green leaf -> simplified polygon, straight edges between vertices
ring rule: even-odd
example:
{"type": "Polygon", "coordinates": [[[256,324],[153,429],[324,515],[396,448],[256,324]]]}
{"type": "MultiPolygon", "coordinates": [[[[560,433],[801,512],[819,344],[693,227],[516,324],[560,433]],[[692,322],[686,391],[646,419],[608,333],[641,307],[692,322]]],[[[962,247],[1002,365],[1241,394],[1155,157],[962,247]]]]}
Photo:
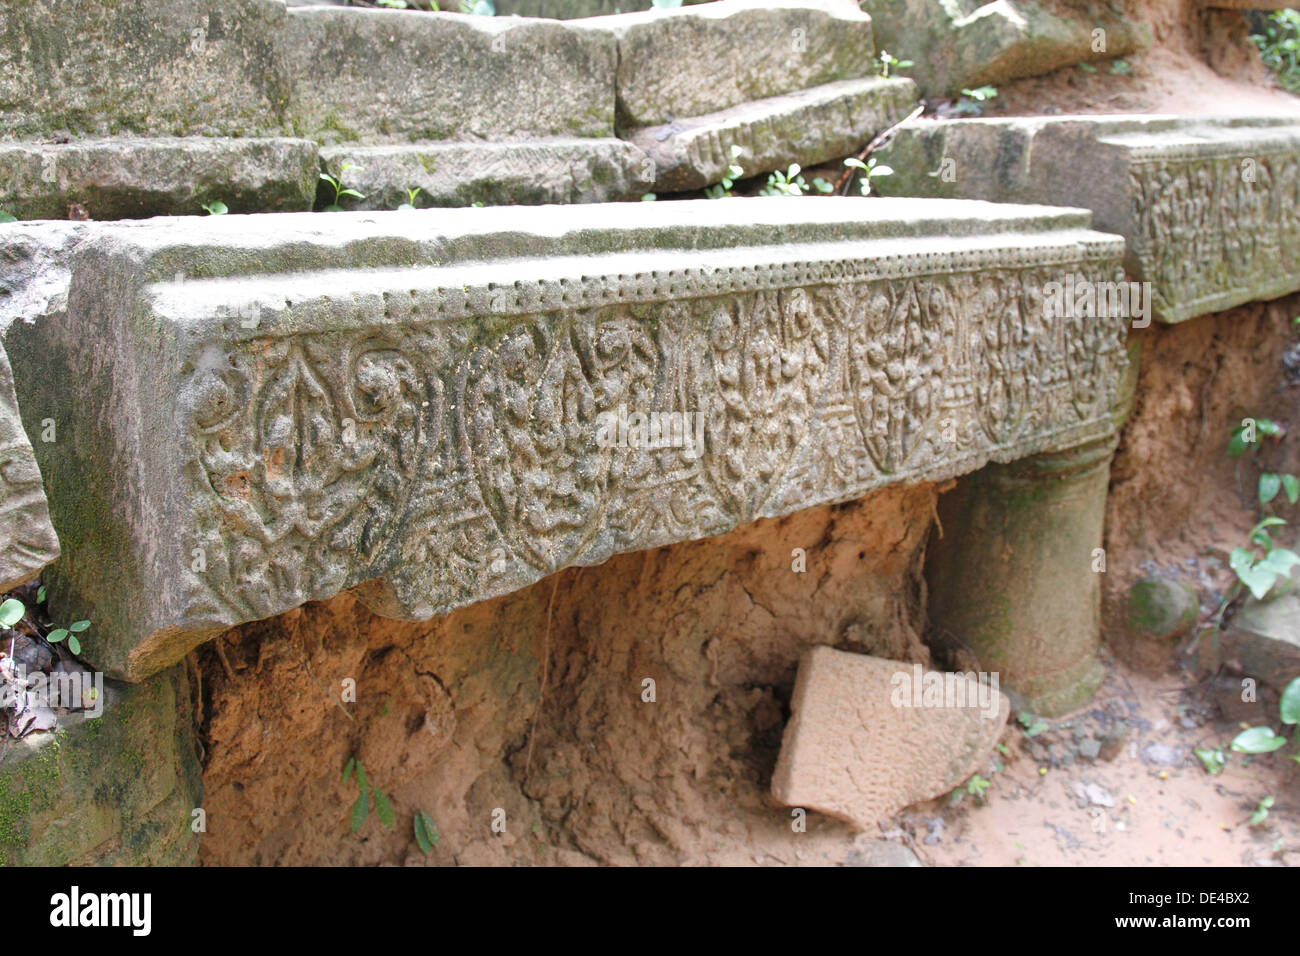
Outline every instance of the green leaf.
{"type": "MultiPolygon", "coordinates": [[[[415,821],[417,828],[417,843],[421,829],[430,849],[438,845],[440,841],[440,835],[434,821],[430,815],[421,809],[415,813],[415,821]]],[[[429,849],[424,849],[423,844],[422,849],[427,853],[429,849]]]]}
{"type": "Polygon", "coordinates": [[[1295,504],[1300,500],[1300,480],[1295,475],[1289,474],[1282,474],[1281,481],[1287,497],[1290,503],[1295,504]]]}
{"type": "Polygon", "coordinates": [[[883,165],[875,166],[873,163],[873,168],[870,173],[874,176],[884,176],[893,175],[894,171],[889,165],[883,165]]]}
{"type": "Polygon", "coordinates": [[[361,199],[365,199],[364,195],[353,189],[347,188],[339,191],[338,196],[349,196],[361,199]]]}
{"type": "Polygon", "coordinates": [[[845,166],[866,170],[868,168],[867,165],[855,157],[849,157],[843,161],[845,166]]]}
{"type": "Polygon", "coordinates": [[[68,646],[73,654],[81,654],[81,645],[79,639],[74,635],[70,634],[68,637],[68,646]]]}
{"type": "Polygon", "coordinates": [[[1247,449],[1247,444],[1244,439],[1244,428],[1238,427],[1232,434],[1228,442],[1227,453],[1229,457],[1234,458],[1239,457],[1244,454],[1247,449]]]}
{"type": "Polygon", "coordinates": [[[203,204],[202,208],[211,215],[223,215],[228,214],[229,210],[226,204],[218,199],[210,203],[203,204]]]}
{"type": "Polygon", "coordinates": [[[38,588],[37,601],[38,604],[43,604],[46,599],[46,589],[44,585],[42,585],[38,588]]]}
{"type": "Polygon", "coordinates": [[[1283,432],[1282,426],[1277,422],[1267,419],[1259,419],[1255,421],[1257,430],[1260,434],[1267,435],[1277,435],[1283,432]]]}
{"type": "Polygon", "coordinates": [[[1290,725],[1300,723],[1300,676],[1288,683],[1282,695],[1279,706],[1282,723],[1290,725]]]}
{"type": "Polygon", "coordinates": [[[356,763],[355,758],[350,758],[345,765],[342,775],[341,782],[345,783],[349,780],[355,769],[356,763]]]}
{"type": "Polygon", "coordinates": [[[1193,751],[1203,764],[1207,772],[1215,776],[1224,769],[1226,762],[1225,756],[1220,748],[1198,748],[1193,751]]]}
{"type": "Polygon", "coordinates": [[[0,625],[11,628],[19,622],[24,617],[26,609],[24,603],[12,597],[0,604],[0,625]]]}
{"type": "Polygon", "coordinates": [[[373,792],[376,812],[381,824],[388,829],[392,829],[395,823],[395,816],[393,808],[388,797],[376,788],[373,792]]]}
{"type": "Polygon", "coordinates": [[[1268,571],[1279,577],[1285,578],[1289,576],[1292,567],[1300,563],[1300,555],[1286,548],[1272,548],[1263,560],[1256,565],[1257,568],[1268,571]]]}
{"type": "Polygon", "coordinates": [[[69,632],[66,629],[58,628],[48,634],[46,640],[51,643],[57,643],[62,641],[69,636],[69,632]]]}
{"type": "Polygon", "coordinates": [[[366,773],[360,761],[357,759],[356,766],[357,779],[359,788],[364,792],[368,791],[370,787],[366,773]]]}
{"type": "Polygon", "coordinates": [[[370,796],[369,791],[363,789],[353,806],[351,813],[351,828],[353,833],[357,833],[364,823],[367,815],[370,796]]]}
{"type": "Polygon", "coordinates": [[[78,620],[69,625],[68,629],[73,632],[78,633],[84,631],[90,627],[90,621],[86,620],[78,620]]]}
{"type": "Polygon", "coordinates": [[[1231,743],[1231,748],[1236,752],[1256,754],[1274,752],[1286,743],[1285,738],[1275,734],[1270,727],[1254,727],[1240,733],[1231,743]]]}
{"type": "Polygon", "coordinates": [[[1258,493],[1261,504],[1267,504],[1273,500],[1281,490],[1281,478],[1277,473],[1260,473],[1258,485],[1258,493]]]}
{"type": "Polygon", "coordinates": [[[0,224],[13,222],[17,221],[17,218],[11,214],[0,210],[0,224]]]}
{"type": "Polygon", "coordinates": [[[417,812],[413,819],[413,827],[415,839],[419,848],[423,853],[428,854],[432,850],[432,845],[428,839],[420,812],[417,812]]]}

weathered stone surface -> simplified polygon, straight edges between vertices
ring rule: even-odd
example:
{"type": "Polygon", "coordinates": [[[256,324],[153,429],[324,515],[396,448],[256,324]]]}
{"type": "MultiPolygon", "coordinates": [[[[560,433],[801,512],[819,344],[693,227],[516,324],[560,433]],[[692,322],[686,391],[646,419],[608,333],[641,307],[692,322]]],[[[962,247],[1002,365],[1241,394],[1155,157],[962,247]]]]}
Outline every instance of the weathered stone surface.
{"type": "Polygon", "coordinates": [[[720,181],[733,162],[743,168],[745,176],[787,168],[793,162],[805,167],[856,152],[878,132],[907,115],[916,103],[915,87],[909,80],[868,79],[843,81],[749,103],[704,116],[688,118],[634,132],[628,138],[655,161],[657,179],[655,189],[667,192],[698,188],[720,181]],[[745,150],[739,160],[732,157],[733,144],[745,150]]]}
{"type": "Polygon", "coordinates": [[[311,209],[318,183],[316,144],[300,139],[240,139],[191,137],[172,139],[112,139],[82,140],[65,144],[0,144],[0,207],[21,219],[61,219],[67,217],[69,204],[79,203],[93,219],[145,218],[158,215],[198,214],[204,204],[220,199],[233,212],[301,211],[311,209]]]}
{"type": "Polygon", "coordinates": [[[1004,727],[1010,710],[1008,698],[990,686],[981,687],[973,675],[929,673],[932,680],[960,685],[961,699],[942,700],[938,706],[899,692],[913,681],[919,666],[817,646],[802,656],[791,702],[791,714],[772,781],[772,795],[783,804],[818,810],[865,830],[911,804],[941,795],[978,771],[1004,727]]]}
{"type": "Polygon", "coordinates": [[[1092,209],[1096,227],[1121,234],[1128,240],[1126,265],[1133,278],[1152,284],[1154,318],[1172,323],[1255,300],[1275,298],[1300,288],[1300,125],[1287,118],[1194,119],[1163,116],[938,121],[908,124],[879,155],[895,172],[877,181],[882,194],[935,196],[1074,205],[1092,209]]]}
{"type": "Polygon", "coordinates": [[[419,619],[523,586],[568,565],[598,564],[613,554],[721,533],[747,521],[859,496],[890,483],[935,479],[1112,434],[1111,397],[1125,366],[1122,318],[1048,318],[1040,290],[1065,271],[1114,278],[1122,243],[1089,229],[1085,211],[983,204],[826,198],[815,202],[744,201],[503,208],[90,223],[73,256],[67,310],[9,329],[25,420],[57,419],[61,440],[37,450],[66,554],[47,574],[56,616],[91,618],[102,638],[87,653],[108,672],[139,680],[224,628],[355,587],[382,614],[419,619]],[[641,448],[612,422],[620,414],[689,414],[690,447],[641,448]],[[86,470],[84,461],[115,461],[115,468],[86,470]]]}
{"type": "Polygon", "coordinates": [[[870,20],[852,0],[802,0],[788,3],[765,0],[723,0],[686,9],[660,10],[573,22],[574,26],[617,39],[618,126],[620,130],[670,123],[675,117],[699,116],[744,103],[827,83],[870,76],[874,52],[870,20]]]}
{"type": "MultiPolygon", "coordinates": [[[[495,0],[494,6],[497,16],[511,16],[571,19],[653,10],[652,0],[495,0]]],[[[683,0],[686,6],[715,0],[683,0]]]]}
{"type": "Polygon", "coordinates": [[[515,143],[455,143],[368,147],[344,146],[326,147],[320,152],[324,168],[336,174],[346,161],[362,168],[347,171],[345,182],[366,196],[365,200],[345,199],[351,209],[393,209],[407,201],[407,189],[420,187],[415,207],[431,206],[510,205],[570,204],[638,199],[653,186],[653,165],[638,148],[621,140],[568,138],[515,143]]]}
{"type": "Polygon", "coordinates": [[[1096,655],[1100,642],[1100,551],[1110,462],[1116,440],[1112,437],[1084,447],[991,466],[959,480],[954,490],[940,497],[938,512],[944,535],[931,543],[926,565],[931,623],[944,637],[976,653],[982,669],[999,674],[1003,689],[1018,695],[1021,708],[1053,717],[1084,704],[1105,677],[1096,655]]]}
{"type": "Polygon", "coordinates": [[[181,4],[163,0],[13,0],[0,5],[0,128],[6,136],[43,137],[51,134],[240,135],[292,132],[287,110],[290,84],[275,46],[275,37],[285,28],[286,10],[278,0],[195,0],[181,4]]]}
{"type": "Polygon", "coordinates": [[[1080,62],[1124,56],[1151,43],[1149,27],[1128,23],[1121,14],[1099,2],[1074,16],[1064,17],[1031,0],[998,0],[981,4],[974,0],[865,0],[864,9],[871,15],[877,46],[914,63],[904,72],[915,79],[925,97],[957,94],[961,89],[1037,75],[1080,62]],[[1103,30],[1104,44],[1098,49],[1096,30],[1103,30]]]}
{"type": "Polygon", "coordinates": [[[843,866],[850,867],[904,867],[913,868],[923,866],[915,853],[904,845],[886,840],[864,840],[856,843],[844,861],[843,866]]]}
{"type": "Polygon", "coordinates": [[[1130,590],[1126,611],[1126,623],[1133,636],[1155,640],[1175,640],[1189,633],[1199,617],[1199,601],[1194,591],[1177,580],[1161,576],[1150,576],[1137,580],[1130,590]]]}
{"type": "Polygon", "coordinates": [[[183,4],[162,0],[18,0],[0,6],[0,128],[6,136],[33,138],[53,135],[299,135],[322,141],[405,142],[420,139],[506,139],[524,136],[612,136],[616,43],[610,33],[577,29],[555,21],[340,7],[286,7],[278,0],[200,0],[183,4]]]}
{"type": "Polygon", "coordinates": [[[202,805],[202,784],[196,751],[189,691],[182,669],[176,668],[137,686],[105,683],[103,715],[91,718],[80,712],[63,712],[56,730],[11,741],[0,771],[0,862],[6,865],[192,865],[198,851],[198,835],[191,831],[192,811],[202,805]]]}
{"type": "Polygon", "coordinates": [[[456,139],[508,139],[535,136],[613,136],[616,44],[607,32],[576,29],[561,22],[391,10],[316,7],[290,10],[279,44],[289,75],[294,78],[291,113],[300,133],[327,143],[342,141],[393,142],[456,139]]]}
{"type": "Polygon", "coordinates": [[[1227,657],[1235,657],[1244,674],[1269,684],[1280,691],[1300,674],[1300,594],[1295,590],[1300,581],[1300,574],[1293,573],[1291,590],[1261,602],[1249,595],[1222,636],[1223,652],[1227,657]]]}
{"type": "Polygon", "coordinates": [[[59,555],[59,543],[51,524],[40,473],[31,444],[20,420],[10,364],[4,350],[0,347],[0,593],[36,576],[43,567],[59,555]]]}

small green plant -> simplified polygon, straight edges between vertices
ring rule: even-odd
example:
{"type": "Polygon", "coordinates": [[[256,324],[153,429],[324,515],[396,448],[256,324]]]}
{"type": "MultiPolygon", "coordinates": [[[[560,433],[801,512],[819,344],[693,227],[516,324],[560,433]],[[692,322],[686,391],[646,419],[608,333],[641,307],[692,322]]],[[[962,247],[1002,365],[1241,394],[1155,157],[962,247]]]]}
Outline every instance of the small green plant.
{"type": "Polygon", "coordinates": [[[332,202],[324,207],[324,211],[342,211],[340,201],[343,196],[347,196],[359,199],[365,199],[364,195],[354,189],[342,187],[342,180],[346,173],[351,170],[362,171],[364,168],[344,161],[337,177],[331,175],[327,172],[320,172],[320,180],[328,184],[333,190],[333,197],[332,202]]]}
{"type": "Polygon", "coordinates": [[[1276,73],[1279,84],[1288,91],[1294,93],[1300,92],[1300,64],[1297,59],[1300,54],[1300,12],[1294,9],[1276,10],[1268,15],[1264,32],[1251,36],[1259,49],[1264,64],[1276,73]]]}
{"type": "Polygon", "coordinates": [[[202,209],[210,215],[223,215],[228,214],[229,210],[226,204],[218,199],[202,205],[202,209]]]}
{"type": "Polygon", "coordinates": [[[641,201],[657,201],[657,195],[654,193],[646,193],[641,197],[641,201]]]}
{"type": "Polygon", "coordinates": [[[1194,753],[1201,761],[1207,772],[1212,775],[1216,775],[1222,772],[1226,765],[1226,756],[1221,748],[1195,748],[1194,753]]]}
{"type": "Polygon", "coordinates": [[[729,164],[727,173],[718,183],[704,189],[706,198],[712,199],[731,198],[734,182],[743,175],[743,168],[736,164],[735,160],[739,159],[743,152],[742,147],[736,144],[732,144],[729,151],[733,161],[729,164]]]}
{"type": "Polygon", "coordinates": [[[408,5],[406,0],[376,0],[378,6],[394,9],[407,9],[408,5]]]}
{"type": "Polygon", "coordinates": [[[1021,724],[1026,737],[1033,738],[1046,731],[1050,728],[1048,724],[1040,718],[1026,712],[1021,712],[1017,714],[1017,719],[1021,724]]]}
{"type": "Polygon", "coordinates": [[[878,178],[893,175],[893,168],[886,165],[878,165],[875,157],[869,158],[865,163],[855,157],[851,157],[844,160],[844,165],[859,170],[859,183],[861,196],[869,196],[871,192],[871,182],[873,178],[878,178]]]}
{"type": "Polygon", "coordinates": [[[0,224],[8,223],[17,221],[18,218],[0,208],[0,224]]]}
{"type": "Polygon", "coordinates": [[[1250,591],[1256,600],[1263,600],[1280,580],[1289,582],[1291,568],[1300,562],[1300,557],[1289,549],[1277,546],[1267,528],[1285,524],[1282,518],[1268,517],[1258,523],[1251,531],[1249,537],[1250,547],[1235,547],[1229,557],[1229,565],[1236,575],[1239,583],[1250,591]]]}
{"type": "MultiPolygon", "coordinates": [[[[1261,754],[1274,752],[1282,748],[1288,742],[1284,733],[1276,733],[1270,725],[1247,728],[1237,735],[1229,745],[1234,752],[1246,754],[1261,754]]],[[[1279,704],[1279,716],[1283,726],[1293,726],[1300,723],[1300,676],[1290,682],[1283,692],[1279,704]]],[[[1300,753],[1288,755],[1290,759],[1300,763],[1300,753]]],[[[1300,745],[1300,732],[1294,742],[1300,745]]]]}
{"type": "Polygon", "coordinates": [[[379,822],[387,829],[392,829],[395,824],[395,814],[389,797],[379,790],[371,786],[363,766],[357,758],[349,758],[343,771],[342,782],[346,783],[354,774],[359,792],[350,815],[352,833],[358,832],[364,824],[372,800],[379,822]]]}
{"type": "Polygon", "coordinates": [[[900,60],[882,49],[875,63],[876,74],[883,78],[890,78],[891,72],[912,67],[915,63],[910,60],[900,60]]]}
{"type": "Polygon", "coordinates": [[[1274,804],[1275,800],[1274,796],[1270,795],[1261,800],[1252,814],[1249,820],[1250,826],[1257,826],[1262,824],[1268,816],[1270,810],[1274,804]]]}
{"type": "Polygon", "coordinates": [[[422,191],[422,187],[413,187],[405,190],[407,201],[401,204],[397,207],[397,211],[413,211],[415,208],[415,200],[422,191]]]}
{"type": "Polygon", "coordinates": [[[1109,71],[1111,75],[1129,75],[1132,71],[1131,65],[1121,59],[1113,61],[1109,71]]]}
{"type": "Polygon", "coordinates": [[[1089,74],[1096,74],[1098,71],[1096,67],[1086,62],[1080,62],[1077,66],[1080,71],[1089,74]]]}
{"type": "Polygon", "coordinates": [[[440,835],[431,816],[422,810],[417,810],[413,819],[414,836],[421,852],[427,854],[440,843],[440,835]]]}
{"type": "Polygon", "coordinates": [[[967,792],[978,800],[983,800],[986,792],[991,782],[978,774],[974,774],[971,778],[967,785],[967,792]]]}
{"type": "Polygon", "coordinates": [[[461,13],[466,15],[495,16],[495,8],[492,0],[459,0],[459,8],[461,13]]]}
{"type": "Polygon", "coordinates": [[[998,95],[997,89],[990,84],[972,89],[962,89],[960,97],[956,105],[957,110],[961,115],[978,116],[983,114],[986,104],[998,95]]]}
{"type": "Polygon", "coordinates": [[[834,187],[827,181],[819,177],[814,179],[811,186],[801,174],[801,167],[797,164],[791,164],[787,171],[777,170],[769,174],[766,185],[759,192],[759,196],[801,196],[814,188],[821,193],[831,193],[834,187]]]}
{"type": "MultiPolygon", "coordinates": [[[[73,621],[67,628],[55,628],[45,635],[45,640],[51,644],[61,643],[66,639],[68,648],[74,654],[80,654],[82,648],[79,636],[92,626],[89,620],[73,621]]],[[[25,617],[27,609],[23,602],[15,598],[9,598],[0,604],[0,626],[12,628],[25,617]]],[[[45,589],[42,585],[38,590],[37,603],[43,603],[45,599],[45,589]]]]}

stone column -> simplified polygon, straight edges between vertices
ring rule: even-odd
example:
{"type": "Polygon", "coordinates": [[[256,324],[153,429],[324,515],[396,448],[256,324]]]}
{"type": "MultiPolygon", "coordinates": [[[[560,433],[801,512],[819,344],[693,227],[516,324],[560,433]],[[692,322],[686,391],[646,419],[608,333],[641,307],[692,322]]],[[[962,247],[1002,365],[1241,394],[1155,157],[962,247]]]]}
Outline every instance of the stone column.
{"type": "Polygon", "coordinates": [[[955,490],[940,497],[938,512],[944,536],[933,538],[926,566],[931,624],[943,638],[974,650],[984,671],[999,672],[1002,688],[1015,694],[1024,708],[1050,717],[1081,706],[1098,687],[1104,674],[1096,656],[1100,640],[1100,551],[1110,462],[1117,440],[1114,436],[1076,448],[1032,456],[1007,464],[992,464],[959,480],[955,490]]]}

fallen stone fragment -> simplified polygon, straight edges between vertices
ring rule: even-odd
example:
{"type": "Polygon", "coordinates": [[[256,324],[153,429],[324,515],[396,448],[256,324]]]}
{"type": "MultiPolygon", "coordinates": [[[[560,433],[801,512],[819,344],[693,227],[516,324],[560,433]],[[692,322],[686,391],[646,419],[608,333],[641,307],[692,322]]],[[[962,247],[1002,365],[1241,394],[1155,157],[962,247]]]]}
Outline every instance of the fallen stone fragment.
{"type": "Polygon", "coordinates": [[[913,665],[816,646],[802,656],[791,703],[791,714],[772,781],[772,793],[782,804],[821,811],[865,830],[909,805],[941,795],[980,770],[1006,722],[1010,707],[1007,697],[966,675],[936,675],[963,692],[965,702],[980,702],[974,706],[957,706],[955,700],[944,700],[945,706],[915,706],[899,695],[900,685],[913,681],[913,665]]]}
{"type": "Polygon", "coordinates": [[[846,867],[921,867],[922,864],[914,852],[902,844],[887,840],[873,840],[857,840],[842,865],[846,867]]]}
{"type": "Polygon", "coordinates": [[[1222,654],[1237,661],[1244,675],[1266,683],[1281,691],[1294,679],[1300,676],[1300,595],[1295,591],[1297,575],[1293,574],[1292,590],[1260,602],[1249,595],[1222,636],[1222,654]]]}
{"type": "Polygon", "coordinates": [[[346,199],[348,209],[394,209],[408,201],[407,189],[420,188],[413,206],[536,205],[638,200],[653,187],[654,165],[635,145],[613,138],[594,139],[562,138],[512,143],[437,143],[391,146],[334,146],[321,149],[322,167],[337,176],[346,162],[358,167],[343,174],[344,185],[363,193],[364,200],[346,199]]]}
{"type": "Polygon", "coordinates": [[[629,140],[651,157],[656,168],[655,189],[663,193],[698,188],[721,181],[732,164],[740,166],[745,177],[789,167],[793,162],[806,167],[856,152],[877,133],[908,114],[916,102],[915,88],[909,80],[871,78],[838,82],[752,102],[706,115],[675,120],[670,124],[640,129],[628,135],[629,140]],[[739,157],[733,155],[732,146],[742,149],[739,157]]]}
{"type": "Polygon", "coordinates": [[[315,143],[300,139],[233,139],[192,137],[173,139],[99,139],[60,144],[17,143],[0,145],[0,207],[20,219],[64,219],[70,204],[79,202],[94,220],[144,218],[161,215],[202,214],[204,205],[221,200],[230,212],[277,212],[310,210],[316,194],[318,179],[315,143]]]}
{"type": "Polygon", "coordinates": [[[20,418],[12,373],[7,355],[0,347],[0,592],[7,591],[33,578],[60,553],[59,542],[51,523],[40,471],[31,445],[20,418]]]}
{"type": "Polygon", "coordinates": [[[1125,268],[1142,287],[1123,283],[1100,287],[1065,279],[1055,296],[1058,307],[1085,311],[1096,297],[1117,296],[1138,329],[1153,319],[1171,324],[1257,300],[1274,298],[1300,289],[1300,123],[1289,117],[1200,118],[1165,116],[1120,116],[931,121],[908,123],[878,155],[895,173],[875,181],[883,195],[949,197],[1080,206],[1093,210],[1095,226],[1124,235],[1128,241],[1125,268]]]}

